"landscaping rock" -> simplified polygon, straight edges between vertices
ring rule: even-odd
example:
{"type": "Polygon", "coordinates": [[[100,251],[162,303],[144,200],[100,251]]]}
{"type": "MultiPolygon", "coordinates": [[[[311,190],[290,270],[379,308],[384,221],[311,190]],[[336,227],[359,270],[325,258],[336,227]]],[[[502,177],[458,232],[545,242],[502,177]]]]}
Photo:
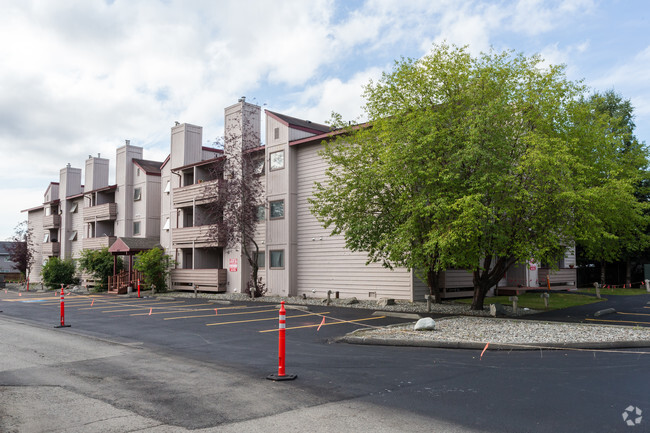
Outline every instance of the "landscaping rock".
{"type": "Polygon", "coordinates": [[[359,303],[358,299],[355,297],[350,298],[346,299],[343,303],[346,305],[356,304],[359,303]]]}
{"type": "Polygon", "coordinates": [[[384,306],[395,305],[395,300],[391,298],[381,298],[377,301],[380,306],[384,306]]]}
{"type": "Polygon", "coordinates": [[[427,318],[422,318],[417,321],[413,329],[417,331],[422,330],[435,330],[435,322],[432,318],[426,317],[427,318]]]}
{"type": "Polygon", "coordinates": [[[495,304],[490,304],[490,315],[494,317],[507,315],[505,309],[503,305],[499,303],[493,303],[495,304]]]}

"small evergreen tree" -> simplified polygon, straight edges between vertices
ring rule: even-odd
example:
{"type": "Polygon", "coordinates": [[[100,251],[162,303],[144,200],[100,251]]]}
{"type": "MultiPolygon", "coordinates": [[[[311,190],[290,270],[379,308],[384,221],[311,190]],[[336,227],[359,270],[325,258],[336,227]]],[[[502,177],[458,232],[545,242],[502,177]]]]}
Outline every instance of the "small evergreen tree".
{"type": "Polygon", "coordinates": [[[136,255],[136,259],[133,268],[143,273],[145,286],[154,286],[156,291],[163,291],[167,290],[167,278],[174,261],[160,248],[157,247],[150,250],[141,252],[136,255]]]}
{"type": "Polygon", "coordinates": [[[76,268],[75,267],[75,263],[71,260],[62,260],[57,257],[50,257],[47,262],[43,267],[41,273],[43,283],[50,289],[56,289],[61,287],[61,284],[68,285],[74,285],[79,283],[79,279],[75,277],[76,268]]]}

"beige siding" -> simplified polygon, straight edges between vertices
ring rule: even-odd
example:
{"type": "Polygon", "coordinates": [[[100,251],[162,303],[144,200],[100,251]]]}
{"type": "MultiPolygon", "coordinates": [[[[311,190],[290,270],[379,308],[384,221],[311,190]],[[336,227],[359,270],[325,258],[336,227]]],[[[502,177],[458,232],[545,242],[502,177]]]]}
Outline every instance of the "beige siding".
{"type": "Polygon", "coordinates": [[[425,300],[424,296],[429,294],[430,291],[425,281],[424,281],[418,277],[416,272],[412,270],[413,299],[414,301],[421,300],[425,300]]]}
{"type": "Polygon", "coordinates": [[[28,227],[32,230],[32,234],[34,253],[34,258],[30,273],[30,281],[35,282],[41,282],[41,275],[40,275],[42,268],[43,257],[41,253],[42,249],[42,243],[44,235],[44,231],[42,223],[44,212],[41,208],[38,210],[30,211],[28,214],[28,227]]]}
{"type": "Polygon", "coordinates": [[[72,201],[68,207],[70,209],[76,203],[76,212],[68,212],[68,216],[71,221],[71,232],[76,232],[76,240],[70,241],[71,249],[71,258],[78,259],[83,248],[83,232],[84,228],[83,215],[83,198],[79,198],[72,201]]]}
{"type": "Polygon", "coordinates": [[[341,297],[355,297],[362,299],[387,297],[411,300],[413,296],[411,272],[401,268],[391,271],[376,263],[366,265],[367,255],[363,253],[354,253],[345,249],[343,236],[330,237],[328,231],[324,229],[310,212],[307,200],[312,194],[314,181],[325,181],[325,164],[317,153],[321,145],[302,145],[298,149],[297,243],[297,285],[299,295],[304,293],[309,296],[326,296],[327,290],[339,291],[341,297]],[[317,291],[313,295],[312,290],[317,291]]]}
{"type": "Polygon", "coordinates": [[[316,134],[308,132],[307,132],[300,130],[291,128],[289,132],[289,141],[293,141],[313,136],[316,134]]]}

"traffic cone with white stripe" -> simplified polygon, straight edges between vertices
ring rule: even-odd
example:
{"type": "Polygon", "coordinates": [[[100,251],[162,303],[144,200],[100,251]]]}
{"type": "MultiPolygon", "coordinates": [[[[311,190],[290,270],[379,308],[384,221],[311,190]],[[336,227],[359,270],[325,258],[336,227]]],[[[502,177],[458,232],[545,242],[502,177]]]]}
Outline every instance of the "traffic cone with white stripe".
{"type": "Polygon", "coordinates": [[[278,347],[279,359],[278,373],[267,376],[267,379],[277,381],[293,380],[297,378],[297,375],[287,375],[285,372],[285,349],[286,335],[285,337],[286,329],[286,311],[284,305],[284,301],[282,301],[279,313],[279,343],[278,347]]]}

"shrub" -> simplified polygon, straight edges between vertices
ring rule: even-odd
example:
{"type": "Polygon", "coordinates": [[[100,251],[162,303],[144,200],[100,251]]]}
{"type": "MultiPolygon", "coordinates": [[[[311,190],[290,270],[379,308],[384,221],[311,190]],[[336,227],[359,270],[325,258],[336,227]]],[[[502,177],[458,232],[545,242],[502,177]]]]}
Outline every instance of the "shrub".
{"type": "MultiPolygon", "coordinates": [[[[109,252],[107,247],[97,250],[86,249],[82,251],[79,260],[79,268],[84,271],[89,273],[96,279],[100,280],[100,286],[101,290],[106,290],[109,276],[113,275],[114,269],[114,260],[113,255],[109,252]]],[[[120,272],[123,268],[123,260],[116,260],[116,272],[120,272]]]]}
{"type": "Polygon", "coordinates": [[[154,286],[156,291],[167,291],[167,279],[170,269],[174,262],[161,248],[156,247],[150,250],[141,252],[136,255],[136,259],[133,268],[143,273],[145,286],[154,286]]]}
{"type": "Polygon", "coordinates": [[[73,260],[62,260],[57,257],[50,257],[42,269],[41,274],[44,283],[48,288],[53,289],[60,288],[61,284],[68,285],[75,285],[79,283],[79,279],[75,277],[76,268],[73,260]]]}

